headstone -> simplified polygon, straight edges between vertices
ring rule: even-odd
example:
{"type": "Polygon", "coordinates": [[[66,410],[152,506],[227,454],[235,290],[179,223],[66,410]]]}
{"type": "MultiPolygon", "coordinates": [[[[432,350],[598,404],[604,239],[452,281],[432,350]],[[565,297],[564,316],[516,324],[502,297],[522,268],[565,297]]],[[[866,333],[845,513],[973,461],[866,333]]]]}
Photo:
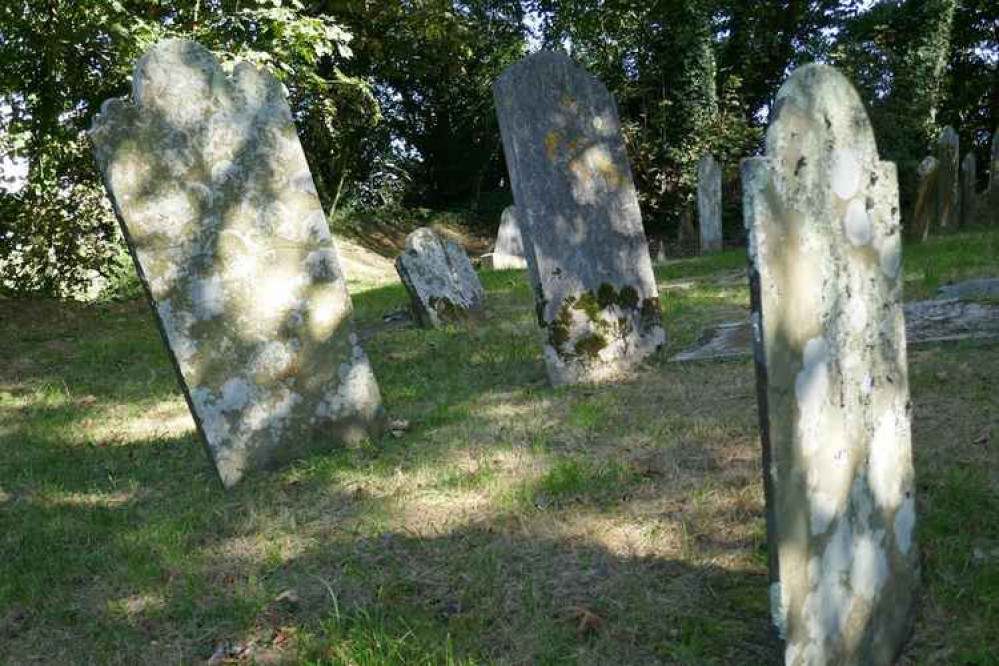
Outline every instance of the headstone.
{"type": "Polygon", "coordinates": [[[502,212],[501,221],[491,259],[491,266],[494,270],[517,269],[523,269],[527,267],[524,243],[515,206],[509,206],[502,212]]]}
{"type": "Polygon", "coordinates": [[[919,567],[914,537],[915,507],[900,263],[901,242],[895,165],[879,160],[871,125],[858,94],[844,76],[829,66],[811,65],[798,69],[779,90],[766,140],[766,156],[743,161],[744,214],[750,237],[751,282],[766,495],[773,621],[784,646],[787,666],[857,665],[874,666],[894,664],[912,628],[919,567]]]}
{"type": "Polygon", "coordinates": [[[976,160],[973,152],[969,152],[961,162],[961,225],[966,227],[975,223],[977,211],[976,175],[976,160]]]}
{"type": "Polygon", "coordinates": [[[379,392],[368,360],[351,328],[351,304],[337,256],[282,86],[273,76],[241,62],[228,78],[210,51],[190,41],[168,40],[151,47],[135,65],[132,98],[105,101],[90,133],[95,156],[204,444],[224,486],[231,487],[252,470],[273,466],[306,453],[377,434],[382,417],[379,392]]]}
{"type": "Polygon", "coordinates": [[[914,205],[910,235],[913,241],[921,242],[927,239],[931,227],[936,219],[937,213],[938,181],[939,174],[938,161],[934,156],[928,156],[920,164],[917,170],[917,191],[914,205]]]}
{"type": "Polygon", "coordinates": [[[698,167],[698,188],[697,192],[700,234],[700,247],[702,253],[716,252],[722,250],[722,173],[719,165],[711,153],[704,153],[700,159],[698,167]]]}
{"type": "Polygon", "coordinates": [[[940,229],[955,228],[959,222],[960,203],[959,180],[959,137],[955,130],[948,125],[943,131],[938,139],[937,151],[938,167],[937,221],[940,229]]]}
{"type": "Polygon", "coordinates": [[[993,133],[990,166],[988,198],[988,205],[985,206],[988,218],[988,223],[994,226],[999,226],[999,128],[993,133]]]}
{"type": "Polygon", "coordinates": [[[467,255],[458,243],[449,239],[443,239],[430,228],[420,228],[407,236],[405,250],[395,260],[396,269],[409,295],[415,316],[422,326],[432,328],[467,319],[482,312],[484,304],[484,291],[467,255]]]}
{"type": "Polygon", "coordinates": [[[554,385],[626,377],[632,368],[664,345],[666,337],[661,322],[658,293],[614,99],[603,85],[563,54],[552,52],[538,52],[507,68],[492,87],[519,220],[528,243],[529,273],[535,292],[538,320],[544,331],[544,353],[549,377],[554,385]]]}

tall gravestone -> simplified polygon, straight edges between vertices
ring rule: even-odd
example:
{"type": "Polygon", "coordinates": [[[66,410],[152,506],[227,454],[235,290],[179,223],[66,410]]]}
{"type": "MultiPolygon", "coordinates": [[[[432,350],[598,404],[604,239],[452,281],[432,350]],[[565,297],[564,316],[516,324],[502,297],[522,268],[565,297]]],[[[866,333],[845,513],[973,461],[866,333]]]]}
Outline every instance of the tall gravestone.
{"type": "Polygon", "coordinates": [[[976,187],[977,183],[976,160],[974,153],[969,151],[965,156],[961,164],[961,226],[968,226],[975,223],[977,212],[977,198],[976,187]]]}
{"type": "Polygon", "coordinates": [[[563,54],[540,51],[507,68],[492,87],[517,210],[527,242],[529,271],[534,288],[539,323],[544,330],[544,356],[552,384],[599,381],[622,376],[665,344],[657,288],[641,220],[639,206],[620,129],[616,104],[605,87],[563,54]]]}
{"type": "Polygon", "coordinates": [[[937,219],[939,227],[943,229],[954,228],[959,224],[960,206],[959,173],[959,137],[956,131],[948,125],[942,132],[938,139],[937,151],[938,169],[937,219]]]}
{"type": "Polygon", "coordinates": [[[896,166],[879,160],[871,125],[858,94],[846,78],[829,66],[811,65],[798,69],[779,90],[766,140],[766,156],[743,161],[744,213],[750,240],[752,301],[766,497],[773,621],[784,644],[787,666],[876,666],[893,664],[911,631],[919,567],[914,537],[915,507],[900,260],[901,245],[896,166]]]}
{"type": "Polygon", "coordinates": [[[918,242],[925,241],[934,222],[937,214],[938,176],[939,172],[937,158],[929,156],[922,161],[917,169],[917,190],[913,210],[910,234],[912,240],[918,242]]]}
{"type": "Polygon", "coordinates": [[[999,226],[999,128],[993,133],[992,141],[989,180],[989,188],[987,196],[988,203],[985,207],[987,211],[988,221],[990,225],[999,226]]]}
{"type": "Polygon", "coordinates": [[[484,306],[484,291],[465,251],[453,240],[443,239],[430,228],[420,228],[407,236],[405,249],[395,260],[396,269],[410,297],[415,316],[422,326],[430,328],[439,327],[450,322],[462,321],[481,312],[484,306]]]}
{"type": "Polygon", "coordinates": [[[523,269],[527,267],[524,239],[518,220],[516,206],[507,206],[501,216],[501,220],[492,254],[491,267],[496,270],[515,269],[523,269]]]}
{"type": "Polygon", "coordinates": [[[719,164],[711,153],[704,153],[700,159],[698,167],[698,188],[697,192],[700,234],[700,245],[702,253],[716,252],[722,250],[722,173],[719,164]]]}
{"type": "Polygon", "coordinates": [[[199,432],[224,486],[231,487],[250,471],[272,466],[311,451],[376,434],[382,421],[379,391],[367,358],[351,328],[351,304],[335,249],[281,84],[269,74],[241,62],[228,78],[210,52],[194,42],[170,39],[151,47],[135,65],[132,99],[107,100],[90,131],[95,156],[199,432]]]}

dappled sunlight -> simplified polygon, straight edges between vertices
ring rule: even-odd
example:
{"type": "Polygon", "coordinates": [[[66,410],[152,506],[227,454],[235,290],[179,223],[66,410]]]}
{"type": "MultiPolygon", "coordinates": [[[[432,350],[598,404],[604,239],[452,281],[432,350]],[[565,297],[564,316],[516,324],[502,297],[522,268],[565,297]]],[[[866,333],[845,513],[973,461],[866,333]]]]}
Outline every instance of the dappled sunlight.
{"type": "Polygon", "coordinates": [[[63,491],[46,489],[31,494],[32,500],[51,508],[80,508],[85,509],[100,508],[109,509],[120,508],[137,500],[141,495],[140,491],[132,490],[103,491],[63,491]]]}

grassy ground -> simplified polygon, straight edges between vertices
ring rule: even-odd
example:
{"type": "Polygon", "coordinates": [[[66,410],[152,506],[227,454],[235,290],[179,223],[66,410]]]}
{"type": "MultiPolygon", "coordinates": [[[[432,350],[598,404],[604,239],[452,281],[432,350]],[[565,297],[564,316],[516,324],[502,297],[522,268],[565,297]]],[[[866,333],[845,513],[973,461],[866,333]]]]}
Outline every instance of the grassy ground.
{"type": "MultiPolygon", "coordinates": [[[[221,663],[390,664],[764,664],[776,657],[769,633],[765,541],[753,372],[749,361],[680,365],[658,362],[627,384],[553,390],[547,386],[525,277],[517,272],[484,273],[491,313],[484,325],[427,331],[382,323],[382,314],[406,304],[402,286],[392,285],[355,294],[356,316],[391,416],[411,422],[406,434],[312,458],[223,494],[209,468],[144,302],[96,305],[0,301],[0,644],[0,663],[188,664],[215,658],[221,663]]],[[[906,664],[999,664],[999,346],[956,345],[910,352],[923,582],[920,618],[906,664]]],[[[747,315],[741,251],[672,263],[658,268],[671,354],[693,341],[703,326],[747,315]]],[[[949,279],[999,274],[999,233],[950,236],[907,251],[907,296],[924,297],[949,279]]]]}

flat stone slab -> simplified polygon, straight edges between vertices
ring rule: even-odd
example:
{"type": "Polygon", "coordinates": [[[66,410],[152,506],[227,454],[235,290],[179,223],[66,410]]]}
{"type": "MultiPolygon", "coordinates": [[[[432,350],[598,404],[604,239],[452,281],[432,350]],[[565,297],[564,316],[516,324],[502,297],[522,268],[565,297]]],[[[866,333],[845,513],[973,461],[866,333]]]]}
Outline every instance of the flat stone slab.
{"type": "Polygon", "coordinates": [[[552,385],[611,380],[628,376],[634,367],[663,346],[666,338],[662,325],[658,293],[615,102],[606,87],[562,53],[538,52],[507,68],[494,84],[493,92],[511,184],[524,239],[529,276],[533,285],[538,322],[543,331],[544,359],[552,385]]]}
{"type": "MultiPolygon", "coordinates": [[[[999,304],[987,304],[970,302],[956,298],[945,298],[908,303],[904,307],[908,345],[930,345],[945,342],[968,340],[973,341],[999,340],[999,304]]],[[[753,333],[751,321],[732,321],[705,329],[701,334],[697,343],[673,356],[670,360],[676,362],[723,360],[737,358],[744,358],[752,355],[753,333]]]]}
{"type": "Polygon", "coordinates": [[[430,228],[419,228],[407,237],[405,251],[397,257],[395,263],[396,269],[409,295],[414,315],[422,326],[430,328],[439,327],[447,323],[465,320],[481,312],[484,307],[485,294],[478,277],[465,251],[455,241],[442,238],[430,228]]]}
{"type": "Polygon", "coordinates": [[[994,299],[999,297],[999,278],[978,278],[940,287],[937,293],[938,298],[956,298],[966,300],[994,299]]]}
{"type": "Polygon", "coordinates": [[[351,328],[351,304],[345,280],[280,81],[244,62],[227,77],[210,51],[190,41],[168,40],[151,47],[136,64],[132,99],[108,99],[90,132],[95,156],[201,438],[224,486],[232,487],[250,471],[273,466],[308,453],[379,434],[382,418],[379,392],[369,361],[351,328]]]}

